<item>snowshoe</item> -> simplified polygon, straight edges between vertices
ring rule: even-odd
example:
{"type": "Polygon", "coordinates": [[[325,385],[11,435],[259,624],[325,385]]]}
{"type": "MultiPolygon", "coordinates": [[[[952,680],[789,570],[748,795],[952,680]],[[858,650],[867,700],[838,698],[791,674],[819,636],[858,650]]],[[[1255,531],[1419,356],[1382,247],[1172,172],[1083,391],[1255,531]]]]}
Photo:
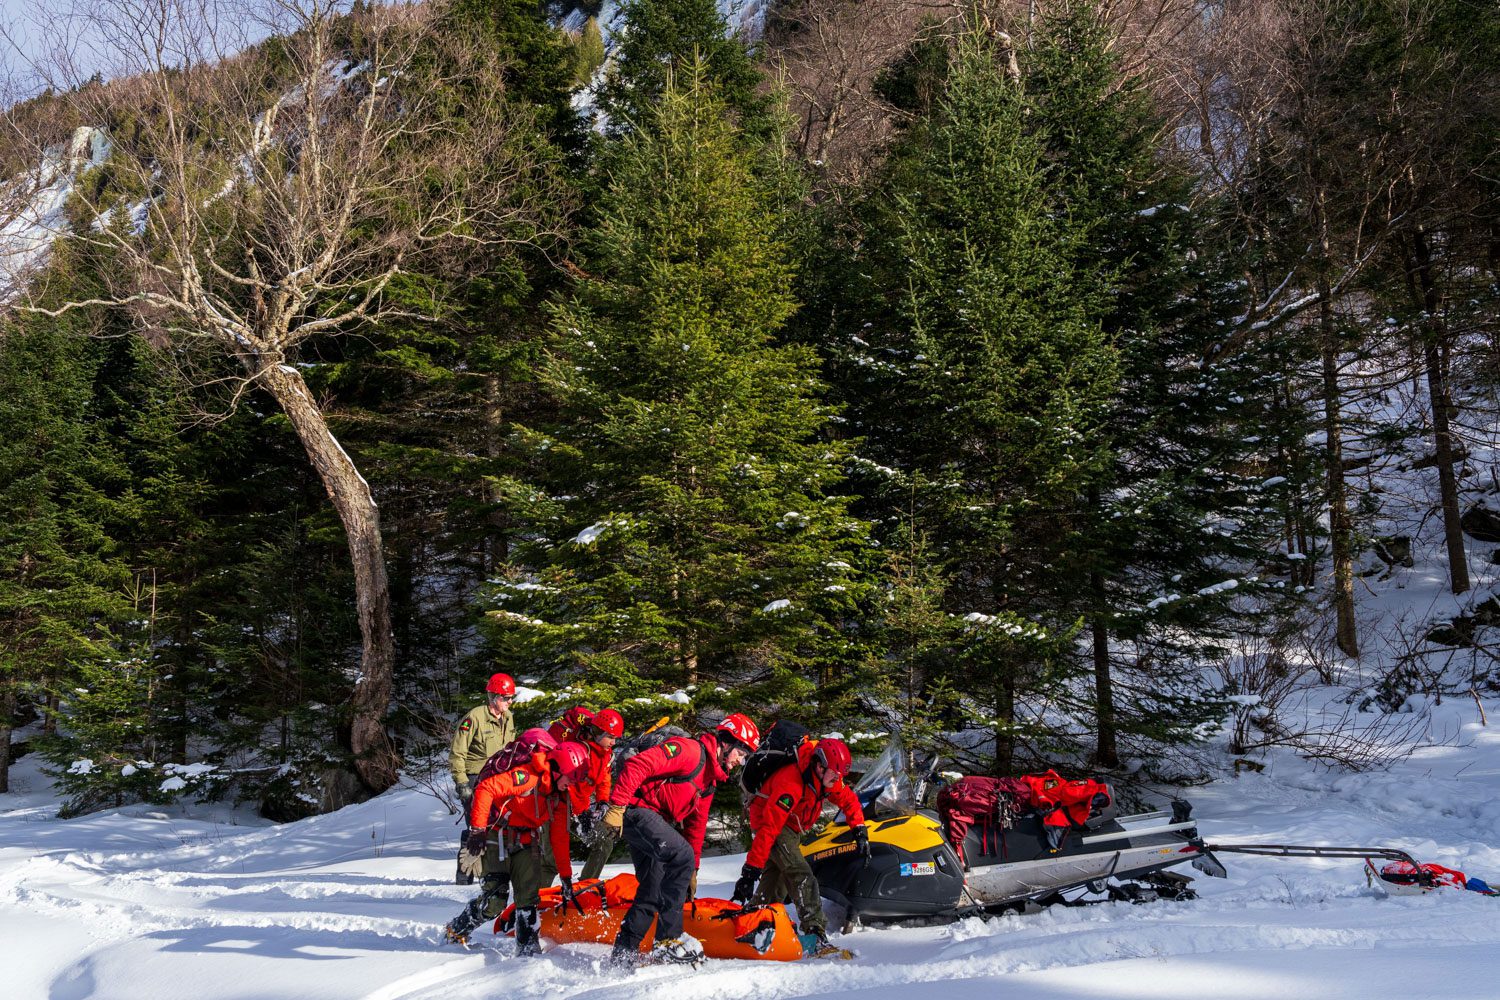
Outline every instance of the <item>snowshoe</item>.
{"type": "Polygon", "coordinates": [[[443,942],[449,944],[456,944],[467,950],[471,946],[468,935],[455,930],[451,923],[443,927],[443,942]]]}
{"type": "Polygon", "coordinates": [[[678,938],[657,942],[645,957],[645,964],[682,964],[696,967],[705,961],[706,957],[701,943],[691,935],[685,934],[678,938]]]}
{"type": "Polygon", "coordinates": [[[851,960],[856,956],[853,951],[833,945],[824,934],[811,933],[809,934],[798,934],[798,939],[802,946],[803,959],[828,959],[851,960]]]}

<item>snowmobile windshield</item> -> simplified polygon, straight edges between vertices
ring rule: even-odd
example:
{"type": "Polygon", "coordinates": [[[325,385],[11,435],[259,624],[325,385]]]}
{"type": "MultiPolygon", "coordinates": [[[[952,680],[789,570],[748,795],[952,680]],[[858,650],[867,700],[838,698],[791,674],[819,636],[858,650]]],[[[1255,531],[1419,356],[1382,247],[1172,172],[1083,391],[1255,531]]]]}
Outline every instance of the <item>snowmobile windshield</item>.
{"type": "Polygon", "coordinates": [[[912,781],[907,764],[907,756],[899,733],[892,733],[887,748],[853,788],[866,815],[875,818],[892,815],[909,815],[916,811],[917,805],[912,781]]]}

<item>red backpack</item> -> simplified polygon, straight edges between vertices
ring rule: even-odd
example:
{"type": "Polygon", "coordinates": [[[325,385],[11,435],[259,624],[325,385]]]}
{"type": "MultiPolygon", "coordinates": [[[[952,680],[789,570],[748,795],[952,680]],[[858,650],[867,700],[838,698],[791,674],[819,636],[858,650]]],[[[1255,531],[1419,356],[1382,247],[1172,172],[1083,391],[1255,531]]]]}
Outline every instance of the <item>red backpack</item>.
{"type": "Polygon", "coordinates": [[[535,753],[544,753],[558,747],[557,741],[544,729],[532,728],[526,730],[520,735],[491,756],[485,763],[476,780],[476,784],[494,774],[510,770],[524,765],[535,753]]]}

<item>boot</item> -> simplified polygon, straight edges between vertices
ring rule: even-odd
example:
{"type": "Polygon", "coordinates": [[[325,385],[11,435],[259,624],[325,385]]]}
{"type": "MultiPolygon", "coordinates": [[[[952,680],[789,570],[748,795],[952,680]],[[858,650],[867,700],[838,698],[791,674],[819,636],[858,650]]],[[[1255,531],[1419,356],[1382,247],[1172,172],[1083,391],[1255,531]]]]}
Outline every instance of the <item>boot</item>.
{"type": "Polygon", "coordinates": [[[467,947],[470,933],[484,920],[484,897],[480,896],[470,901],[463,910],[444,927],[444,937],[447,942],[454,943],[467,947]]]}
{"type": "Polygon", "coordinates": [[[536,956],[541,953],[538,931],[540,923],[538,911],[534,906],[529,908],[518,908],[514,911],[515,923],[516,953],[518,957],[536,956]]]}
{"type": "Polygon", "coordinates": [[[825,930],[821,928],[816,928],[804,933],[799,932],[797,936],[803,950],[804,957],[820,957],[839,952],[840,949],[832,945],[825,930]]]}
{"type": "Polygon", "coordinates": [[[701,943],[694,937],[685,933],[681,937],[655,943],[649,954],[648,961],[652,963],[699,965],[706,957],[701,943]]]}

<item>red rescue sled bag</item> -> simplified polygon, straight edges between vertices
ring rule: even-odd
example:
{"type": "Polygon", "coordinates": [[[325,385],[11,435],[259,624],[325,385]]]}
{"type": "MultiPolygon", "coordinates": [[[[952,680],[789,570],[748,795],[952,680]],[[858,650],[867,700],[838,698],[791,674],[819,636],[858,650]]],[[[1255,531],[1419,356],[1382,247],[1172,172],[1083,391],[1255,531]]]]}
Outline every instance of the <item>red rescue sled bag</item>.
{"type": "MultiPolygon", "coordinates": [[[[781,903],[749,911],[726,899],[699,898],[684,905],[684,931],[701,941],[706,955],[711,958],[792,961],[804,957],[795,927],[781,903]]],[[[575,883],[576,896],[584,912],[562,905],[560,887],[550,887],[540,891],[541,936],[560,943],[582,942],[612,944],[638,887],[634,874],[623,873],[606,881],[592,880],[575,883]]],[[[494,924],[497,933],[514,933],[514,905],[507,907],[494,924]]],[[[654,922],[641,945],[642,951],[649,950],[654,940],[654,922]]]]}

